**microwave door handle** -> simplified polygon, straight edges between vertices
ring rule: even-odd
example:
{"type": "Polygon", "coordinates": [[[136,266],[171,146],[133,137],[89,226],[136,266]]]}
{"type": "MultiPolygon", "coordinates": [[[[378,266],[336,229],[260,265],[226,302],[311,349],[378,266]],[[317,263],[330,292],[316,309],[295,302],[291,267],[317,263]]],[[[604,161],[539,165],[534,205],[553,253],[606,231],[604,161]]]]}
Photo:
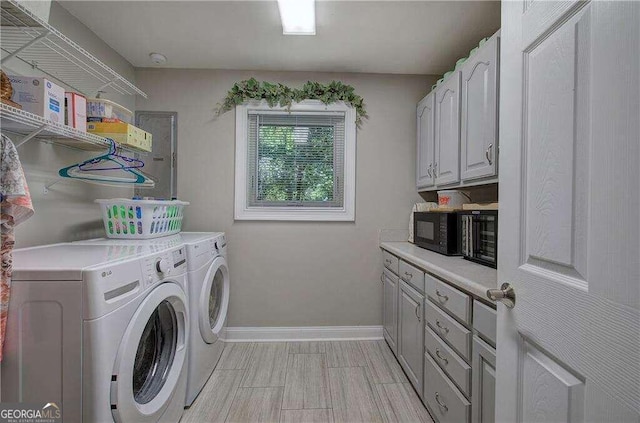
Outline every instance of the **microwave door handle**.
{"type": "Polygon", "coordinates": [[[475,230],[475,223],[473,220],[473,216],[469,216],[469,257],[473,257],[473,252],[475,249],[473,243],[473,233],[475,230]]]}
{"type": "Polygon", "coordinates": [[[465,255],[469,257],[471,253],[471,244],[470,246],[471,238],[471,233],[470,216],[465,216],[466,229],[465,233],[466,239],[466,244],[465,255]]]}
{"type": "Polygon", "coordinates": [[[472,221],[471,223],[472,218],[470,215],[466,215],[468,216],[465,216],[466,220],[466,252],[465,252],[468,257],[471,257],[472,251],[472,244],[471,246],[472,238],[472,221]]]}
{"type": "Polygon", "coordinates": [[[463,238],[462,247],[463,247],[462,254],[466,256],[468,256],[468,244],[469,240],[468,231],[468,216],[464,215],[462,217],[462,234],[463,238]]]}

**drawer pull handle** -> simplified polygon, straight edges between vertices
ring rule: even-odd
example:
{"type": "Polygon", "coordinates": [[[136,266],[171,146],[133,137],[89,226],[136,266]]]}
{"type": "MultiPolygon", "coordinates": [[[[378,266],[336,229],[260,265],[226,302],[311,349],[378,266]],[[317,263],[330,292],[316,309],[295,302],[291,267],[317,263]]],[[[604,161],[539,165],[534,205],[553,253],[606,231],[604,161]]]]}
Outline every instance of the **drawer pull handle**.
{"type": "Polygon", "coordinates": [[[410,279],[412,279],[413,276],[414,275],[410,273],[405,271],[404,274],[406,276],[410,279]]]}
{"type": "Polygon", "coordinates": [[[419,322],[421,322],[421,319],[419,311],[420,309],[421,304],[419,303],[418,303],[415,308],[415,314],[419,322]]]}
{"type": "Polygon", "coordinates": [[[448,301],[449,297],[440,293],[439,290],[436,290],[436,294],[441,301],[444,302],[448,301]]]}
{"type": "Polygon", "coordinates": [[[448,365],[448,360],[447,358],[442,356],[440,350],[438,349],[437,348],[435,353],[438,359],[439,359],[445,363],[445,365],[448,365]]]}
{"type": "Polygon", "coordinates": [[[384,274],[385,273],[381,274],[381,282],[384,286],[384,274]]]}
{"type": "Polygon", "coordinates": [[[439,320],[436,320],[436,325],[440,330],[446,332],[444,333],[449,333],[449,328],[445,326],[443,326],[439,320]]]}
{"type": "Polygon", "coordinates": [[[448,408],[446,404],[440,400],[440,395],[438,391],[437,393],[436,391],[435,396],[436,401],[441,408],[446,412],[448,411],[448,408]]]}

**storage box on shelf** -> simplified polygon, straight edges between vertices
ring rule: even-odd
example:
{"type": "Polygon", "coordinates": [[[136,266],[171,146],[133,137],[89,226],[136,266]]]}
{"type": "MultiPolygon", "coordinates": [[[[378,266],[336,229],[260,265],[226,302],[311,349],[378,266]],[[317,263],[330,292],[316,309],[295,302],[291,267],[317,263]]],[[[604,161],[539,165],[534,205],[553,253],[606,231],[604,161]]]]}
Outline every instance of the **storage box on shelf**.
{"type": "MultiPolygon", "coordinates": [[[[113,92],[118,94],[147,96],[144,92],[97,58],[36,15],[22,4],[14,0],[2,0],[0,7],[1,26],[0,30],[2,58],[2,64],[14,60],[20,60],[66,86],[85,96],[94,97],[101,92],[113,92]]],[[[38,139],[85,150],[99,150],[109,146],[104,137],[84,132],[65,125],[63,120],[56,122],[3,103],[0,110],[2,130],[23,137],[15,140],[18,146],[32,139],[38,139]]]]}
{"type": "Polygon", "coordinates": [[[39,116],[11,106],[0,102],[0,124],[3,132],[21,135],[23,137],[15,142],[19,146],[32,139],[40,139],[49,141],[53,143],[90,151],[101,150],[109,147],[109,143],[105,138],[90,133],[84,132],[66,125],[52,122],[39,116]]]}
{"type": "MultiPolygon", "coordinates": [[[[412,260],[410,255],[392,253],[383,248],[384,282],[383,299],[384,335],[410,380],[435,419],[439,422],[472,423],[490,423],[494,421],[496,318],[495,308],[477,293],[477,289],[467,292],[462,290],[459,283],[454,284],[433,275],[419,263],[425,258],[412,260]],[[416,289],[416,281],[423,282],[422,289],[416,289]],[[417,370],[422,372],[421,377],[416,377],[417,370]],[[415,333],[414,328],[419,328],[421,333],[415,333]],[[414,360],[417,354],[419,361],[414,360]]],[[[465,262],[465,266],[483,266],[465,262]]],[[[452,260],[464,260],[461,258],[448,258],[452,260]]]]}
{"type": "Polygon", "coordinates": [[[482,45],[465,61],[452,72],[426,96],[417,104],[417,162],[416,187],[420,191],[470,186],[497,182],[498,162],[498,118],[499,44],[500,36],[498,32],[482,45]]]}
{"type": "Polygon", "coordinates": [[[87,131],[94,134],[104,136],[112,139],[121,145],[148,152],[152,151],[152,134],[125,122],[89,122],[87,125],[87,131]]]}

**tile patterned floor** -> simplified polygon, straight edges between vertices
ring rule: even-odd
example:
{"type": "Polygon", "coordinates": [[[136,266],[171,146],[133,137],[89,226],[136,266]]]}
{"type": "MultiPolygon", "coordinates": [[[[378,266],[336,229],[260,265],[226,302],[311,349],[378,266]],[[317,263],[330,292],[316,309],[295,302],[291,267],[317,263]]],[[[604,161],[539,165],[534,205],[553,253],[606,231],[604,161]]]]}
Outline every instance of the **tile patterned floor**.
{"type": "Polygon", "coordinates": [[[216,369],[193,405],[185,412],[181,422],[188,423],[239,422],[243,423],[260,422],[312,423],[401,422],[434,423],[419,399],[385,341],[341,341],[336,342],[244,343],[229,343],[226,347],[216,369]]]}

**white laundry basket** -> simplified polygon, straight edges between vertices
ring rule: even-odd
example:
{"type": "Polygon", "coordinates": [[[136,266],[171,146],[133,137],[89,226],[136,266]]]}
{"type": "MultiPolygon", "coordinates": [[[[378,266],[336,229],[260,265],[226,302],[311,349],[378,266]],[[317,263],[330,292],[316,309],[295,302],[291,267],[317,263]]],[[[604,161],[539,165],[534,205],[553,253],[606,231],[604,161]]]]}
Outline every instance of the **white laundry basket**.
{"type": "Polygon", "coordinates": [[[107,238],[130,239],[147,239],[165,236],[181,232],[184,206],[190,203],[176,200],[169,201],[155,200],[133,200],[117,198],[115,199],[99,199],[94,201],[100,204],[107,238]]]}

